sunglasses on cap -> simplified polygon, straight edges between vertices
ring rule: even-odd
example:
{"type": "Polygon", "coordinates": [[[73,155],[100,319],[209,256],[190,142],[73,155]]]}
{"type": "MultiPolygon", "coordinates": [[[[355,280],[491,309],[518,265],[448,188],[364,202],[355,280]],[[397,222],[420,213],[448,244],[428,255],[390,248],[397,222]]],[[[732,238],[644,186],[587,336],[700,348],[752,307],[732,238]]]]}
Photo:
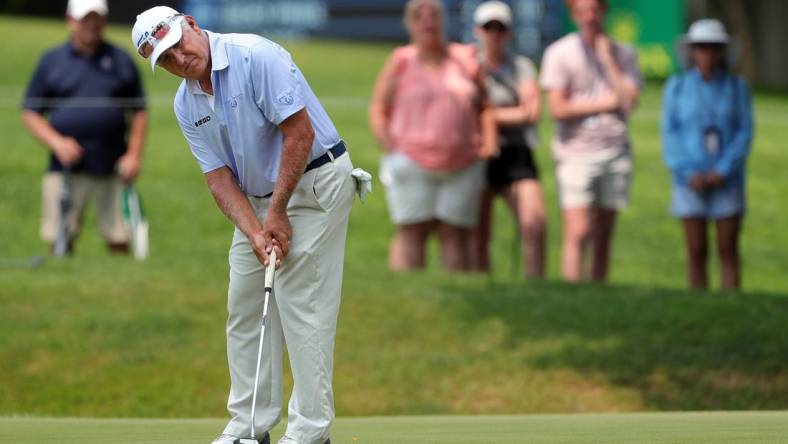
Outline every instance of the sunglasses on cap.
{"type": "Polygon", "coordinates": [[[172,16],[154,26],[152,30],[148,36],[142,39],[137,48],[139,55],[146,59],[150,57],[159,41],[164,39],[171,29],[172,25],[184,14],[176,14],[172,16]]]}
{"type": "Polygon", "coordinates": [[[508,28],[503,24],[497,21],[490,21],[482,26],[483,29],[488,32],[494,32],[503,33],[508,31],[508,28]]]}

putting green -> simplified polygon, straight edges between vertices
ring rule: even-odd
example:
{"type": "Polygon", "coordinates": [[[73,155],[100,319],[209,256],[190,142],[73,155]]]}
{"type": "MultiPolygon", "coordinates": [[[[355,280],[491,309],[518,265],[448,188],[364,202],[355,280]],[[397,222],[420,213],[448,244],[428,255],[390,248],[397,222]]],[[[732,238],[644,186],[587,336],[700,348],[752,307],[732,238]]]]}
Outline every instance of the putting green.
{"type": "MultiPolygon", "coordinates": [[[[651,444],[674,443],[710,444],[739,443],[788,443],[788,412],[710,412],[706,413],[687,413],[491,416],[440,416],[341,418],[337,420],[332,437],[333,444],[494,444],[553,443],[569,444],[582,443],[646,443],[651,444]]],[[[222,428],[225,421],[214,419],[92,419],[0,417],[0,443],[25,443],[56,442],[62,444],[78,443],[83,444],[115,442],[120,443],[208,443],[222,428]]],[[[282,424],[273,431],[273,438],[280,437],[284,429],[282,424]]]]}

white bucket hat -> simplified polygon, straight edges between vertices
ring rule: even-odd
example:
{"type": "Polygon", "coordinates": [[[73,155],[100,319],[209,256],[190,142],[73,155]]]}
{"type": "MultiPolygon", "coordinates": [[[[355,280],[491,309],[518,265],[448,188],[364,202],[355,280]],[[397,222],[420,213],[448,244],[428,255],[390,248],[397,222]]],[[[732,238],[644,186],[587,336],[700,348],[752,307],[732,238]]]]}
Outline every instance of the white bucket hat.
{"type": "Polygon", "coordinates": [[[676,48],[678,59],[685,69],[692,67],[691,46],[697,44],[716,44],[725,46],[725,61],[728,66],[734,65],[737,61],[739,53],[738,48],[738,42],[727,33],[723,24],[718,19],[701,19],[692,23],[687,33],[682,36],[679,40],[676,48]]]}
{"type": "Polygon", "coordinates": [[[488,23],[493,21],[497,21],[509,28],[512,26],[512,12],[510,7],[505,3],[495,0],[484,2],[477,7],[474,14],[474,23],[478,26],[483,26],[488,23]]]}
{"type": "Polygon", "coordinates": [[[180,24],[185,17],[173,8],[162,6],[156,6],[145,11],[138,15],[131,34],[132,41],[141,57],[149,58],[152,70],[155,69],[156,62],[160,55],[179,41],[183,32],[180,24]]]}

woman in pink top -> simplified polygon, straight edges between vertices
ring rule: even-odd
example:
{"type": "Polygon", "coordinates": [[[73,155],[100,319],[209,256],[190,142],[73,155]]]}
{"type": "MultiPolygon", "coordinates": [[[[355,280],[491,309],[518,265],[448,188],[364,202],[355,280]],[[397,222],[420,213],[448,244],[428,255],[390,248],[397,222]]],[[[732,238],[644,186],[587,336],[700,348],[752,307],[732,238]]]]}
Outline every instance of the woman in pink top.
{"type": "Polygon", "coordinates": [[[421,268],[425,265],[425,244],[430,233],[436,229],[440,239],[442,262],[445,268],[452,270],[468,270],[468,231],[476,225],[480,198],[484,182],[484,163],[481,158],[490,156],[497,148],[495,124],[491,112],[487,108],[483,80],[473,47],[445,42],[442,28],[443,6],[438,0],[410,0],[405,7],[405,24],[411,36],[411,44],[396,49],[390,57],[378,77],[370,107],[370,123],[372,131],[386,152],[381,164],[380,178],[384,185],[391,218],[398,228],[390,250],[389,265],[392,270],[405,270],[421,268]]]}

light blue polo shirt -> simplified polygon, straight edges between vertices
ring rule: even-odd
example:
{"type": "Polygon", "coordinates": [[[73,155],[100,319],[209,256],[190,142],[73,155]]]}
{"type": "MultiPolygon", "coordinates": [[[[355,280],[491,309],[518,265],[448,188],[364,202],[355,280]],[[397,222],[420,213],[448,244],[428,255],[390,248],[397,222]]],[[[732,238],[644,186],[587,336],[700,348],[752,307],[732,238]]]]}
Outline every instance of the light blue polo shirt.
{"type": "Polygon", "coordinates": [[[206,31],[209,38],[212,61],[212,81],[214,93],[214,109],[196,80],[184,80],[175,96],[174,107],[176,116],[193,154],[204,174],[227,165],[232,170],[243,192],[262,197],[273,191],[278,175],[282,149],[283,135],[278,125],[295,113],[306,108],[315,133],[311,159],[319,157],[340,141],[337,130],[288,52],[279,45],[260,36],[249,34],[219,34],[206,31]]]}

